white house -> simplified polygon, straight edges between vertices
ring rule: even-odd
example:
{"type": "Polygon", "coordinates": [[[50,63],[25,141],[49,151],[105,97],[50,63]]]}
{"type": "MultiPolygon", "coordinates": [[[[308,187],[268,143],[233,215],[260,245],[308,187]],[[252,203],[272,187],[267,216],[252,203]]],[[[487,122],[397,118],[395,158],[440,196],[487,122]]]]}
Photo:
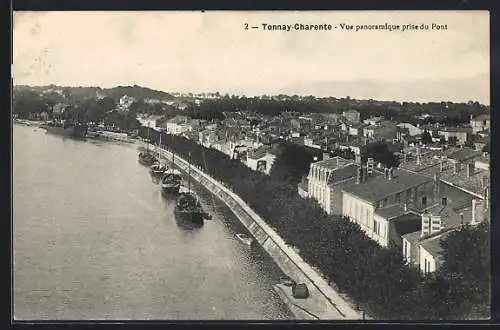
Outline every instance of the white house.
{"type": "Polygon", "coordinates": [[[329,214],[340,213],[335,211],[335,208],[340,209],[339,198],[335,198],[335,184],[352,178],[356,175],[357,167],[353,162],[339,157],[330,158],[326,153],[322,160],[311,164],[308,177],[307,178],[307,186],[308,196],[317,200],[320,206],[329,214]]]}
{"type": "Polygon", "coordinates": [[[472,128],[472,133],[475,134],[482,131],[489,130],[491,125],[490,116],[491,115],[485,114],[470,119],[470,124],[472,128]]]}
{"type": "Polygon", "coordinates": [[[253,150],[249,150],[247,153],[246,165],[255,171],[259,171],[269,175],[273,165],[276,158],[276,155],[272,152],[270,147],[265,145],[253,150]]]}
{"type": "Polygon", "coordinates": [[[420,223],[420,218],[416,219],[414,214],[427,207],[435,198],[435,179],[402,170],[395,171],[386,169],[383,175],[377,174],[374,169],[370,175],[368,168],[363,167],[358,169],[356,181],[344,186],[342,190],[342,214],[358,224],[366,233],[370,237],[382,246],[401,245],[401,236],[409,231],[415,231],[415,227],[420,223]]]}
{"type": "Polygon", "coordinates": [[[401,123],[396,125],[399,127],[408,129],[408,134],[411,136],[417,136],[422,134],[423,132],[423,130],[419,127],[417,127],[409,123],[401,123]]]}
{"type": "Polygon", "coordinates": [[[188,117],[184,116],[177,116],[175,117],[170,119],[166,121],[166,132],[169,134],[178,135],[182,134],[182,133],[190,130],[189,119],[188,117]]]}
{"type": "Polygon", "coordinates": [[[451,205],[445,203],[434,206],[421,215],[421,230],[403,235],[402,239],[403,243],[402,249],[403,255],[408,264],[418,267],[422,272],[427,273],[436,271],[440,266],[442,262],[441,251],[441,242],[448,234],[457,229],[463,224],[470,224],[475,225],[489,218],[485,201],[476,199],[472,199],[471,204],[458,202],[451,205]]]}
{"type": "Polygon", "coordinates": [[[467,140],[469,134],[470,134],[471,130],[470,128],[462,127],[445,127],[447,128],[440,129],[438,132],[439,135],[444,137],[446,141],[450,141],[448,140],[453,137],[456,138],[458,143],[460,144],[464,144],[467,140]]]}

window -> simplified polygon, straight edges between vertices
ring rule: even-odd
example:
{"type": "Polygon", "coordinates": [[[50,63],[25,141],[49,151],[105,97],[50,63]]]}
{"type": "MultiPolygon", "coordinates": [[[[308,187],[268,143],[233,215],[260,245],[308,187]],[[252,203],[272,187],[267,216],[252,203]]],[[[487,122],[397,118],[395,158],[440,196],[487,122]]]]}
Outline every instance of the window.
{"type": "Polygon", "coordinates": [[[398,203],[398,205],[401,201],[401,193],[397,193],[396,196],[396,203],[398,203]]]}
{"type": "Polygon", "coordinates": [[[446,206],[447,204],[447,198],[445,197],[444,196],[441,200],[441,202],[442,206],[446,206]]]}
{"type": "Polygon", "coordinates": [[[427,205],[427,197],[425,196],[423,197],[422,198],[422,206],[424,209],[427,205]]]}
{"type": "Polygon", "coordinates": [[[378,235],[380,235],[380,223],[376,220],[374,220],[374,233],[378,235]]]}
{"type": "Polygon", "coordinates": [[[404,241],[403,248],[403,254],[406,259],[407,256],[407,252],[408,254],[407,247],[407,243],[408,242],[404,241]]]}
{"type": "Polygon", "coordinates": [[[427,273],[428,270],[427,265],[427,259],[424,259],[424,273],[427,273]]]}

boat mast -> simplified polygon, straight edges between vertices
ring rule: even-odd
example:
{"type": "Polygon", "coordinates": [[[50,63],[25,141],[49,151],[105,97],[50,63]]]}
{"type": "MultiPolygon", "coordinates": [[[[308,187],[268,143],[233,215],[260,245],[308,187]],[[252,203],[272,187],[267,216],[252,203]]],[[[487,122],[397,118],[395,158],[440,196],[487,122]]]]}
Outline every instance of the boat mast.
{"type": "Polygon", "coordinates": [[[146,141],[147,145],[146,148],[148,153],[149,150],[149,136],[150,132],[149,127],[150,127],[150,123],[148,121],[147,126],[147,139],[146,141]]]}
{"type": "Polygon", "coordinates": [[[189,152],[188,161],[188,192],[190,192],[191,173],[191,162],[190,164],[191,158],[191,152],[189,152]]]}
{"type": "MultiPolygon", "coordinates": [[[[174,150],[173,146],[171,150],[172,156],[172,169],[174,169],[174,163],[175,159],[174,150]]],[[[174,145],[175,141],[174,137],[172,140],[172,145],[174,145]]]]}
{"type": "Polygon", "coordinates": [[[159,136],[158,152],[158,162],[161,163],[161,142],[162,134],[160,131],[159,136]]]}

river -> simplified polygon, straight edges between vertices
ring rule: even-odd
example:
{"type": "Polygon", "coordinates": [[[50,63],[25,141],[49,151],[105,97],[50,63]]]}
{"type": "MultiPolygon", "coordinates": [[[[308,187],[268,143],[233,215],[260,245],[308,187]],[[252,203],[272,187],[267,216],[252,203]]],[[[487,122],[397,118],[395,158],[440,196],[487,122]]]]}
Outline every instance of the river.
{"type": "Polygon", "coordinates": [[[281,273],[270,257],[259,247],[247,247],[235,238],[236,233],[247,231],[223,203],[199,186],[194,185],[194,190],[201,196],[203,206],[214,218],[198,229],[185,228],[176,223],[173,213],[174,201],[162,198],[159,186],[153,182],[146,168],[137,163],[137,146],[93,141],[78,141],[48,134],[42,129],[13,125],[13,284],[14,316],[16,320],[281,320],[293,317],[271,287],[279,280],[281,273]]]}

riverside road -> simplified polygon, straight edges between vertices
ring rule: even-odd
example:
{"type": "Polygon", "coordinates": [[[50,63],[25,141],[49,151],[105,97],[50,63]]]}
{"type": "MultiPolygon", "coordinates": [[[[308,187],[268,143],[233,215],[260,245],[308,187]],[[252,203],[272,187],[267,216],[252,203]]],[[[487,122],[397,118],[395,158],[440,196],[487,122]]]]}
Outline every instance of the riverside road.
{"type": "Polygon", "coordinates": [[[214,218],[198,229],[183,227],[176,223],[173,213],[174,201],[162,197],[159,186],[154,183],[146,168],[137,163],[137,146],[104,142],[78,141],[48,134],[42,129],[13,125],[13,282],[14,316],[16,320],[274,320],[293,318],[272,288],[279,280],[281,272],[266,253],[257,246],[250,248],[235,238],[236,233],[246,233],[244,227],[221,201],[193,183],[194,188],[201,198],[203,206],[214,218]]]}

